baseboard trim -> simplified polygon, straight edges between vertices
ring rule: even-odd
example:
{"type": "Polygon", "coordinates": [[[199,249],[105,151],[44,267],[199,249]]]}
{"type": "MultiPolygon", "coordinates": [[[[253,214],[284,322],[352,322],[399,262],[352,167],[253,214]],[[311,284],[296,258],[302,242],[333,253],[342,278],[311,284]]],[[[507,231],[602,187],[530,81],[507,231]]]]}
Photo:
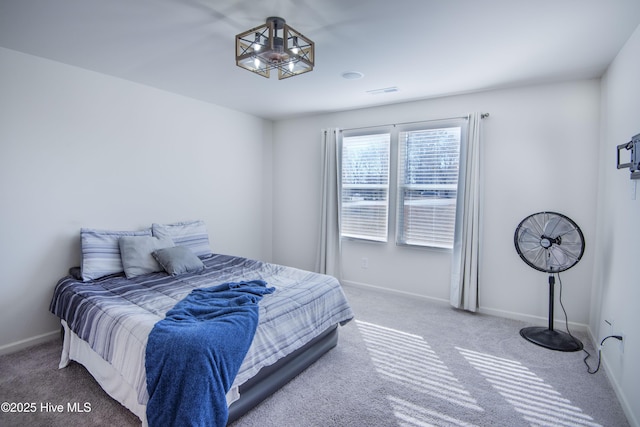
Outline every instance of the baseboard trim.
{"type": "Polygon", "coordinates": [[[449,305],[449,301],[444,299],[426,296],[409,292],[372,285],[348,280],[343,280],[340,282],[344,285],[364,289],[370,289],[378,291],[385,293],[406,296],[425,300],[445,305],[449,305]]]}
{"type": "MultiPolygon", "coordinates": [[[[548,318],[503,310],[486,307],[479,307],[478,312],[484,314],[521,321],[538,326],[543,326],[548,324],[548,318]]],[[[449,300],[422,295],[404,291],[377,286],[364,283],[347,280],[340,281],[344,285],[365,289],[369,289],[392,294],[408,296],[413,298],[417,298],[441,304],[449,305],[449,300]]],[[[569,322],[571,331],[589,332],[588,325],[574,322],[569,322]]],[[[564,331],[565,325],[565,319],[554,319],[554,327],[564,331]]]]}
{"type": "Polygon", "coordinates": [[[26,348],[49,341],[56,338],[60,336],[60,332],[61,331],[57,330],[26,339],[0,346],[0,355],[8,354],[17,352],[26,348]]]}
{"type": "Polygon", "coordinates": [[[633,410],[631,405],[628,401],[625,394],[620,385],[616,377],[610,367],[607,358],[604,353],[601,359],[601,366],[604,370],[609,380],[621,406],[631,427],[640,427],[640,421],[636,417],[633,410]]]}
{"type": "MultiPolygon", "coordinates": [[[[550,320],[546,317],[537,316],[509,311],[484,307],[480,307],[478,312],[495,316],[517,320],[532,324],[536,326],[547,326],[550,320]]],[[[588,325],[574,322],[569,322],[570,331],[578,331],[588,333],[589,330],[588,325]]],[[[565,320],[556,318],[554,321],[554,328],[563,331],[566,329],[566,324],[565,320]]]]}

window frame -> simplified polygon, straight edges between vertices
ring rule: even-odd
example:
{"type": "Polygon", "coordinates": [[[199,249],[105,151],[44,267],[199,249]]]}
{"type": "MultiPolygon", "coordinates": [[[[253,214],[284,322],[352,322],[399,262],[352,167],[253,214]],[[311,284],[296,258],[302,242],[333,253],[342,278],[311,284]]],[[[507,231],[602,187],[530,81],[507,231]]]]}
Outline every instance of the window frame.
{"type": "Polygon", "coordinates": [[[460,198],[458,191],[460,179],[464,177],[464,158],[466,150],[468,131],[468,117],[461,117],[419,121],[408,123],[374,126],[363,128],[341,130],[337,143],[337,150],[338,168],[337,172],[338,190],[338,205],[339,239],[378,243],[386,243],[392,241],[399,247],[444,251],[452,251],[455,237],[455,232],[458,213],[457,209],[460,198]],[[434,199],[452,201],[453,209],[449,214],[447,237],[445,243],[436,241],[422,242],[406,239],[406,233],[403,227],[405,214],[404,207],[405,189],[422,189],[418,186],[405,185],[402,163],[402,156],[401,135],[405,132],[412,132],[423,130],[441,129],[442,128],[459,128],[460,134],[457,146],[457,156],[458,168],[456,178],[447,186],[436,190],[455,191],[455,196],[434,199]],[[343,202],[343,151],[345,138],[381,135],[388,134],[388,153],[386,203],[384,236],[375,237],[345,232],[343,218],[344,207],[343,202]]]}
{"type": "MultiPolygon", "coordinates": [[[[368,130],[354,131],[342,131],[338,143],[339,163],[338,174],[339,192],[338,196],[339,200],[340,236],[341,239],[349,239],[385,243],[389,242],[389,230],[390,198],[392,190],[391,182],[392,164],[391,160],[393,135],[390,128],[377,128],[368,130]],[[345,140],[372,137],[384,136],[386,134],[386,183],[364,184],[359,183],[349,184],[345,184],[344,180],[345,140]],[[346,206],[345,193],[345,189],[352,190],[358,189],[369,190],[382,190],[386,196],[385,199],[375,204],[384,206],[383,220],[379,225],[383,227],[383,232],[379,233],[372,232],[370,234],[353,232],[353,230],[345,230],[345,210],[346,206]]],[[[355,200],[356,204],[365,200],[355,200]]]]}
{"type": "MultiPolygon", "coordinates": [[[[458,202],[458,185],[462,164],[462,148],[466,142],[468,122],[464,117],[459,119],[436,120],[417,124],[399,126],[396,138],[397,162],[396,175],[395,204],[396,214],[395,235],[396,245],[401,246],[448,250],[452,250],[454,241],[456,220],[456,214],[458,202]],[[459,139],[457,143],[457,170],[454,178],[445,184],[414,184],[406,182],[407,169],[403,163],[407,162],[405,151],[406,141],[402,140],[402,135],[406,133],[444,129],[459,128],[459,139]],[[447,205],[453,208],[446,214],[433,219],[432,223],[444,219],[446,224],[445,233],[434,232],[413,238],[407,229],[407,224],[412,222],[406,220],[407,214],[405,199],[408,191],[437,191],[455,192],[452,197],[426,197],[415,202],[429,206],[434,214],[439,210],[438,205],[442,206],[447,205]],[[428,200],[433,200],[429,204],[428,200]]],[[[421,223],[416,228],[421,226],[425,228],[430,228],[421,223]]]]}

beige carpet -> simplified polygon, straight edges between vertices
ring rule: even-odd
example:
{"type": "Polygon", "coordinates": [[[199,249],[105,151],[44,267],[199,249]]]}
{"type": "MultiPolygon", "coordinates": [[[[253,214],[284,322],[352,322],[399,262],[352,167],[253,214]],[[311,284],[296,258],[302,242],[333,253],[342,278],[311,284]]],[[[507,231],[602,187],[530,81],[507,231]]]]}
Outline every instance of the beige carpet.
{"type": "MultiPolygon", "coordinates": [[[[263,403],[233,424],[234,427],[253,426],[500,426],[508,427],[533,426],[624,427],[628,424],[604,371],[591,376],[582,362],[583,352],[561,353],[535,346],[520,337],[518,331],[525,324],[516,321],[456,311],[446,306],[412,298],[347,287],[345,291],[358,319],[341,328],[339,345],[263,403]]],[[[0,357],[0,402],[35,403],[35,411],[30,413],[0,413],[0,426],[139,426],[138,419],[103,392],[82,366],[74,364],[60,371],[57,367],[61,344],[57,340],[14,354],[0,357]],[[70,409],[85,409],[81,413],[70,409]]],[[[593,355],[594,349],[584,336],[578,335],[593,355]]]]}

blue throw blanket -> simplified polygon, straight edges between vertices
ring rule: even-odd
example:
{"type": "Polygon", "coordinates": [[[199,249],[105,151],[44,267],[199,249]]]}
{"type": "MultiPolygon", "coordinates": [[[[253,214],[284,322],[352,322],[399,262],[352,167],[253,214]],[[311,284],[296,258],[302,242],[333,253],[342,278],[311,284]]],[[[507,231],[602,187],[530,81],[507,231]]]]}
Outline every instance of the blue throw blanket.
{"type": "Polygon", "coordinates": [[[258,303],[264,295],[276,291],[273,287],[267,288],[265,281],[256,281],[228,283],[208,288],[195,289],[184,299],[167,312],[165,319],[155,324],[148,338],[145,364],[149,399],[147,405],[148,426],[225,426],[228,418],[228,409],[225,396],[230,388],[253,339],[258,323],[258,303]]]}

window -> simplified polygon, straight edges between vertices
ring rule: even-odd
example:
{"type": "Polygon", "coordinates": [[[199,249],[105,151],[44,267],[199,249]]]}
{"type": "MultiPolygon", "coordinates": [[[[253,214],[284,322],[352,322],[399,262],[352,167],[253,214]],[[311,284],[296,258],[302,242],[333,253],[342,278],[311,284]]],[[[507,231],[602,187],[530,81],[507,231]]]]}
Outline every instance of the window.
{"type": "Polygon", "coordinates": [[[455,224],[457,190],[461,133],[461,126],[445,127],[441,125],[437,127],[399,132],[398,141],[398,181],[396,242],[401,244],[447,248],[452,248],[455,224]]]}
{"type": "Polygon", "coordinates": [[[386,242],[388,233],[390,133],[353,136],[346,136],[342,138],[341,163],[341,237],[347,237],[386,242]]]}
{"type": "Polygon", "coordinates": [[[384,129],[344,132],[341,140],[340,181],[341,208],[340,213],[341,237],[385,242],[389,240],[388,222],[397,224],[391,235],[396,244],[452,249],[455,229],[457,194],[461,146],[464,142],[467,132],[467,121],[462,118],[417,123],[384,129]],[[396,208],[389,211],[389,202],[396,203],[396,208]],[[390,167],[390,157],[394,163],[390,167]]]}

